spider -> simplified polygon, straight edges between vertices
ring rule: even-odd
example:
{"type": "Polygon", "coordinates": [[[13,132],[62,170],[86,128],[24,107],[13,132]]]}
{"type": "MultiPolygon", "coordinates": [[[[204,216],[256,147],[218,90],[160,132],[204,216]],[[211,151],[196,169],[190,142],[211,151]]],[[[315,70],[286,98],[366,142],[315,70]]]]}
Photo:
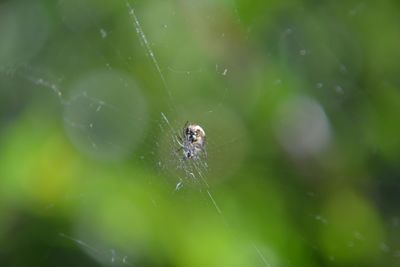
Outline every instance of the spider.
{"type": "Polygon", "coordinates": [[[180,146],[178,151],[182,150],[185,158],[190,159],[198,159],[202,153],[207,157],[206,153],[205,148],[206,139],[205,132],[202,127],[196,124],[191,124],[187,121],[184,126],[181,136],[177,136],[177,141],[180,146]]]}

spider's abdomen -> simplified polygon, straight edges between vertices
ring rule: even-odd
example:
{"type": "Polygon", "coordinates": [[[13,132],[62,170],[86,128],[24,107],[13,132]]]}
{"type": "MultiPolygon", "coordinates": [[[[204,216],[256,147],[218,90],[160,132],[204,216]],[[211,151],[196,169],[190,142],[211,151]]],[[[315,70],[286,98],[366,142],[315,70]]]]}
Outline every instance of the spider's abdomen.
{"type": "Polygon", "coordinates": [[[204,150],[205,146],[205,133],[203,129],[198,125],[189,124],[187,127],[184,131],[184,135],[183,140],[185,140],[183,144],[183,148],[184,154],[186,158],[190,158],[197,159],[201,155],[204,150]]]}

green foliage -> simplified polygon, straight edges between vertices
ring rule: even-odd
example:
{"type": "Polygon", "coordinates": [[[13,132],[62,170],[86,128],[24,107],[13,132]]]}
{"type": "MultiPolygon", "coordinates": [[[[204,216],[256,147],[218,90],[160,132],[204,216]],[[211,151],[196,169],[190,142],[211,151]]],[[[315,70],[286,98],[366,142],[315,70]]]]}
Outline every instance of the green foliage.
{"type": "Polygon", "coordinates": [[[400,42],[398,1],[229,1],[121,1],[89,0],[83,1],[7,0],[0,3],[0,241],[0,266],[219,266],[398,266],[400,262],[399,210],[400,182],[400,90],[398,50],[400,42]],[[206,155],[197,161],[183,159],[178,138],[186,121],[199,124],[205,129],[207,140],[206,155]]]}

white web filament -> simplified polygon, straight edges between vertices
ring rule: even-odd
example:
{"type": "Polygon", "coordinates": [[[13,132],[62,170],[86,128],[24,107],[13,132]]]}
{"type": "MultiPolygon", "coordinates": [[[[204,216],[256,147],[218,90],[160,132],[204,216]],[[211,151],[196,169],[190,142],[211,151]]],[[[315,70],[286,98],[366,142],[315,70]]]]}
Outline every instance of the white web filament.
{"type": "Polygon", "coordinates": [[[162,81],[163,85],[169,96],[170,97],[172,96],[171,95],[167,85],[166,80],[163,74],[157,59],[149,43],[137,17],[135,11],[131,5],[128,1],[126,1],[126,5],[129,11],[129,14],[132,21],[133,25],[135,28],[141,45],[145,48],[146,52],[146,53],[151,59],[162,81]]]}

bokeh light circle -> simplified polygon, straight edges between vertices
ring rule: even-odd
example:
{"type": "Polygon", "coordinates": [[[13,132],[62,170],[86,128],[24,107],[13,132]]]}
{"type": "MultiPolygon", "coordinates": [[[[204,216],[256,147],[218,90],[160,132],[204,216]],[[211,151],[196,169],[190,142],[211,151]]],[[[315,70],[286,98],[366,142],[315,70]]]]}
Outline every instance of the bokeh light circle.
{"type": "Polygon", "coordinates": [[[98,71],[87,75],[72,86],[72,91],[70,99],[65,106],[64,115],[64,122],[66,131],[72,142],[78,150],[95,157],[110,160],[116,160],[127,157],[135,148],[142,138],[147,122],[147,109],[146,100],[133,79],[119,72],[102,71],[98,71]]]}

